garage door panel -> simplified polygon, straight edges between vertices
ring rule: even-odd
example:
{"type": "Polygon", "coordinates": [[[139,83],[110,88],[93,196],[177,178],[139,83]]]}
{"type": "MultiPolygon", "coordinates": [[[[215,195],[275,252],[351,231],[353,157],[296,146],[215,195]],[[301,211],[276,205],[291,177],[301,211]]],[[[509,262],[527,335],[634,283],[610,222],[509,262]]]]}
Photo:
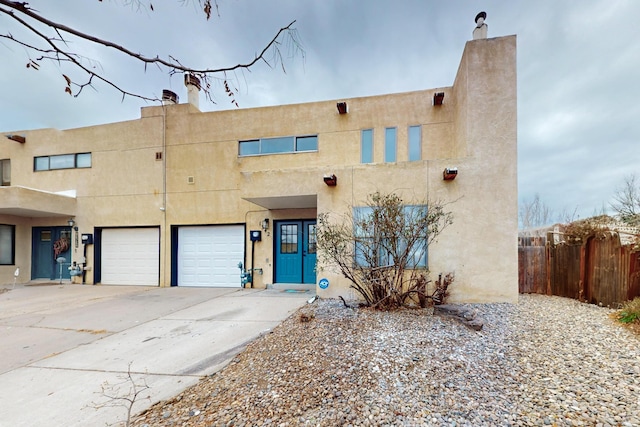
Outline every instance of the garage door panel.
{"type": "Polygon", "coordinates": [[[101,259],[101,283],[111,285],[138,285],[157,286],[159,282],[159,232],[157,228],[120,228],[116,229],[103,229],[101,243],[102,254],[101,259]]]}
{"type": "Polygon", "coordinates": [[[236,265],[244,260],[244,225],[231,225],[229,226],[208,226],[180,227],[178,234],[178,286],[240,287],[240,272],[236,265]]]}

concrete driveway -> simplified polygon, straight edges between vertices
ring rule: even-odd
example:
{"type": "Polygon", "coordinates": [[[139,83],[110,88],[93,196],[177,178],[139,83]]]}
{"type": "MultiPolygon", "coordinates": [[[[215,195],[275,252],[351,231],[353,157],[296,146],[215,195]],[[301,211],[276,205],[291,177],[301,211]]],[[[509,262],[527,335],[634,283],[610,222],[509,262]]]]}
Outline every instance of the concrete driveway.
{"type": "Polygon", "coordinates": [[[196,382],[202,377],[220,369],[249,342],[277,325],[314,295],[312,291],[265,290],[220,288],[169,288],[126,286],[103,286],[52,284],[45,286],[18,286],[0,295],[0,426],[91,426],[120,425],[126,418],[126,409],[120,405],[132,396],[131,384],[149,386],[135,401],[134,414],[158,401],[169,398],[196,382]],[[130,370],[133,382],[126,376],[130,370]]]}

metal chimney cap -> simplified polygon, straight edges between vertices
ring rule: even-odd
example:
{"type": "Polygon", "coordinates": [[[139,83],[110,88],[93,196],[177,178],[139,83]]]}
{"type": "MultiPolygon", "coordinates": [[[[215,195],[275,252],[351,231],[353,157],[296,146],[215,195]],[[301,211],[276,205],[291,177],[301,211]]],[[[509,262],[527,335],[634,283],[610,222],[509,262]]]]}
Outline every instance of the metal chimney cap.
{"type": "Polygon", "coordinates": [[[162,101],[164,102],[168,102],[172,103],[177,104],[179,99],[178,95],[174,92],[170,90],[166,89],[165,88],[162,92],[162,101]]]}
{"type": "Polygon", "coordinates": [[[185,74],[184,76],[184,80],[185,86],[193,85],[194,86],[199,90],[201,90],[201,83],[199,78],[192,74],[185,74]]]}

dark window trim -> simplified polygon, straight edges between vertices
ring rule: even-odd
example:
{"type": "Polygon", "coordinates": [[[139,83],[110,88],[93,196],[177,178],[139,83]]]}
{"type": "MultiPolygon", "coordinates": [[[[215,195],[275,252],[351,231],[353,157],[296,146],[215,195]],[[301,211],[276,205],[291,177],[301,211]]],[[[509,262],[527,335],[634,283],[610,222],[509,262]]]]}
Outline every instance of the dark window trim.
{"type": "Polygon", "coordinates": [[[238,141],[238,157],[247,157],[271,155],[286,154],[305,153],[318,152],[317,146],[319,138],[319,134],[307,134],[303,135],[286,136],[276,137],[257,138],[238,141]],[[262,153],[262,142],[275,139],[283,139],[286,138],[293,138],[293,151],[270,152],[262,153]],[[298,150],[298,139],[314,138],[316,138],[316,150],[298,150]],[[257,143],[259,144],[258,153],[245,154],[241,154],[241,148],[242,143],[257,143]]]}
{"type": "Polygon", "coordinates": [[[89,154],[92,157],[92,152],[80,152],[78,153],[71,153],[59,154],[44,156],[38,156],[34,157],[33,166],[34,172],[38,172],[56,170],[79,169],[87,169],[92,167],[92,158],[91,159],[91,166],[78,166],[78,156],[89,154]],[[60,156],[74,156],[74,167],[55,168],[51,168],[50,163],[50,159],[53,157],[57,157],[60,156]],[[38,169],[36,166],[38,159],[48,159],[48,165],[46,169],[38,169]]]}
{"type": "Polygon", "coordinates": [[[0,226],[8,227],[10,231],[11,235],[11,258],[10,263],[4,263],[0,261],[0,265],[15,265],[15,254],[16,246],[15,248],[16,234],[16,226],[11,224],[0,224],[0,226]]]}
{"type": "Polygon", "coordinates": [[[10,186],[11,184],[11,160],[8,158],[4,159],[0,159],[0,186],[10,186]],[[9,179],[8,181],[4,181],[4,172],[5,164],[9,165],[8,166],[9,172],[9,179]]]}

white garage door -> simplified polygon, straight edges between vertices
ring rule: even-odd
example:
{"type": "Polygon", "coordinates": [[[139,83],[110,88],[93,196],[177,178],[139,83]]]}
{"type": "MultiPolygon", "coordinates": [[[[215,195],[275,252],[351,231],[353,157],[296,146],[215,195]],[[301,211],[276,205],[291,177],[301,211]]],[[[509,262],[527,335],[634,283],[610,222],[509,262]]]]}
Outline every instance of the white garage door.
{"type": "Polygon", "coordinates": [[[178,286],[227,287],[241,287],[240,271],[237,264],[244,261],[244,225],[227,225],[225,226],[208,226],[180,227],[178,235],[178,286]]]}
{"type": "Polygon", "coordinates": [[[142,285],[159,286],[159,230],[155,228],[120,228],[118,229],[103,229],[101,247],[102,251],[101,260],[101,283],[111,285],[142,285]]]}

